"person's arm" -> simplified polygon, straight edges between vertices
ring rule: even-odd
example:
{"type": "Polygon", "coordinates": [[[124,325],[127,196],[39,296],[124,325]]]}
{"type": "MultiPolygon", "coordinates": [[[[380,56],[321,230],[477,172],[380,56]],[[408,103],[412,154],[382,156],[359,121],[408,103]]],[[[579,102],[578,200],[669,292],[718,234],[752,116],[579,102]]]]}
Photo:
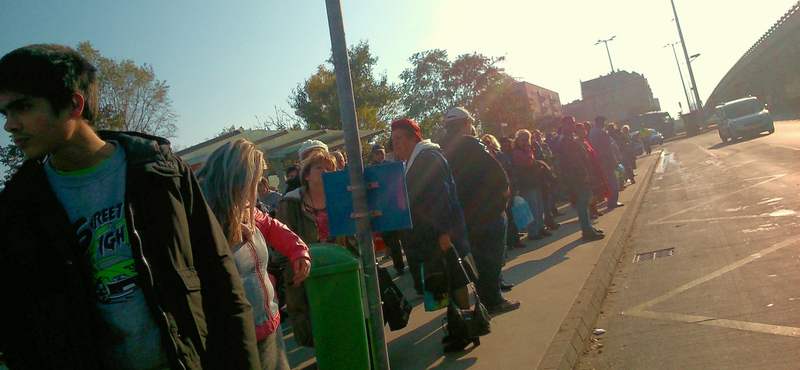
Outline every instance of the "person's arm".
{"type": "Polygon", "coordinates": [[[181,194],[187,217],[191,247],[202,294],[202,305],[208,332],[206,346],[205,365],[212,369],[261,369],[258,355],[252,309],[245,296],[244,289],[225,237],[214,215],[207,204],[197,181],[185,163],[176,157],[181,167],[181,194]]]}
{"type": "Polygon", "coordinates": [[[289,258],[295,272],[294,279],[294,284],[297,285],[303,282],[307,278],[310,271],[311,263],[308,246],[292,231],[283,223],[271,217],[267,214],[257,210],[255,220],[257,226],[269,244],[280,253],[289,258]]]}

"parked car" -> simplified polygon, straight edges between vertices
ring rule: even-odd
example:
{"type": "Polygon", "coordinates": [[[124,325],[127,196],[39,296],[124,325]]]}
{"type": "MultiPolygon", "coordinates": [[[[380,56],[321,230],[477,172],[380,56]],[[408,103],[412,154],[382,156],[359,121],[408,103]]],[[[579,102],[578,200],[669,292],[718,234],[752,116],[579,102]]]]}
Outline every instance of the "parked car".
{"type": "MultiPolygon", "coordinates": [[[[640,155],[644,152],[643,147],[638,131],[629,133],[633,147],[633,151],[636,156],[640,155]]],[[[663,145],[664,141],[663,135],[657,131],[653,129],[648,129],[650,141],[651,146],[656,145],[663,145]]]]}
{"type": "Polygon", "coordinates": [[[765,131],[770,134],[774,133],[774,122],[767,106],[756,98],[751,96],[746,98],[739,99],[718,105],[715,109],[715,115],[717,118],[719,136],[723,143],[729,139],[734,140],[749,135],[756,135],[765,131]]]}

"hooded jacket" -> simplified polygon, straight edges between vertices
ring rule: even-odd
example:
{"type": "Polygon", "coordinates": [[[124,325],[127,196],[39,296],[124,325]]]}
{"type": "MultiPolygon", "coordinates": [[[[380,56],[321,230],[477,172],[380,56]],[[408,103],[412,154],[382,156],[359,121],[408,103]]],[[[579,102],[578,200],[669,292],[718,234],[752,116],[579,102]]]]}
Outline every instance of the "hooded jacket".
{"type": "MultiPolygon", "coordinates": [[[[256,369],[259,364],[252,313],[225,238],[198,185],[187,164],[171,152],[168,140],[136,133],[99,132],[101,139],[117,141],[125,152],[127,160],[125,203],[126,222],[140,284],[153,317],[161,330],[163,343],[172,369],[256,369]]],[[[11,369],[100,369],[99,354],[104,353],[108,333],[95,303],[96,297],[88,266],[83,259],[75,229],[70,223],[66,212],[54,194],[41,162],[28,159],[0,194],[0,300],[0,349],[11,369]]]]}
{"type": "Polygon", "coordinates": [[[451,173],[451,170],[438,145],[425,140],[416,144],[411,156],[406,164],[406,179],[408,196],[413,228],[401,232],[403,246],[408,258],[418,261],[427,261],[439,255],[440,251],[438,236],[449,233],[453,245],[461,257],[471,253],[467,238],[465,218],[459,200],[456,184],[451,173]]]}

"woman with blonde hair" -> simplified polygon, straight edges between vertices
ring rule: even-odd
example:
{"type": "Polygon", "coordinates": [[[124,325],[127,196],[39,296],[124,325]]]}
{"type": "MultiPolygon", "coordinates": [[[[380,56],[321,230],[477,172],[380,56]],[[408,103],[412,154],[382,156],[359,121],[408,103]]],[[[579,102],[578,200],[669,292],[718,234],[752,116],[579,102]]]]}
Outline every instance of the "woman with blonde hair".
{"type": "Polygon", "coordinates": [[[262,369],[289,369],[280,323],[280,317],[272,283],[268,279],[267,266],[269,259],[267,240],[261,230],[266,230],[271,245],[280,252],[293,257],[297,271],[294,281],[298,285],[308,276],[310,265],[307,248],[292,232],[256,209],[258,184],[262,176],[265,163],[262,153],[249,141],[241,139],[223,145],[212,153],[197,174],[203,192],[210,207],[223,229],[244,287],[246,296],[253,309],[259,355],[262,369]]]}
{"type": "MultiPolygon", "coordinates": [[[[337,244],[347,248],[355,255],[359,255],[358,244],[355,238],[351,236],[331,237],[328,225],[328,215],[326,209],[326,200],[322,180],[322,173],[336,171],[336,160],[328,151],[315,151],[303,160],[299,175],[301,187],[288,193],[279,201],[276,216],[280,221],[284,223],[307,244],[327,242],[337,244]]],[[[300,346],[314,347],[310,318],[310,312],[304,285],[290,286],[286,285],[286,306],[291,320],[295,340],[300,346]]],[[[293,281],[292,269],[285,269],[284,276],[285,282],[293,281]]]]}

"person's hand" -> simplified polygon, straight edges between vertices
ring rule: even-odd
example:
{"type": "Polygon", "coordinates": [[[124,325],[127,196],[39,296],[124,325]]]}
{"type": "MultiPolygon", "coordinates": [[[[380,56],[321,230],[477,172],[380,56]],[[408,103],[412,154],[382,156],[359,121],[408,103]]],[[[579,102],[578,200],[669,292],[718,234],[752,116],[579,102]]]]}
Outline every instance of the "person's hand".
{"type": "Polygon", "coordinates": [[[453,246],[449,234],[443,234],[439,236],[439,244],[442,251],[446,251],[453,246]]]}
{"type": "Polygon", "coordinates": [[[299,286],[308,276],[310,272],[311,263],[309,259],[303,258],[299,258],[294,261],[293,265],[295,274],[293,280],[295,286],[299,286]]]}

